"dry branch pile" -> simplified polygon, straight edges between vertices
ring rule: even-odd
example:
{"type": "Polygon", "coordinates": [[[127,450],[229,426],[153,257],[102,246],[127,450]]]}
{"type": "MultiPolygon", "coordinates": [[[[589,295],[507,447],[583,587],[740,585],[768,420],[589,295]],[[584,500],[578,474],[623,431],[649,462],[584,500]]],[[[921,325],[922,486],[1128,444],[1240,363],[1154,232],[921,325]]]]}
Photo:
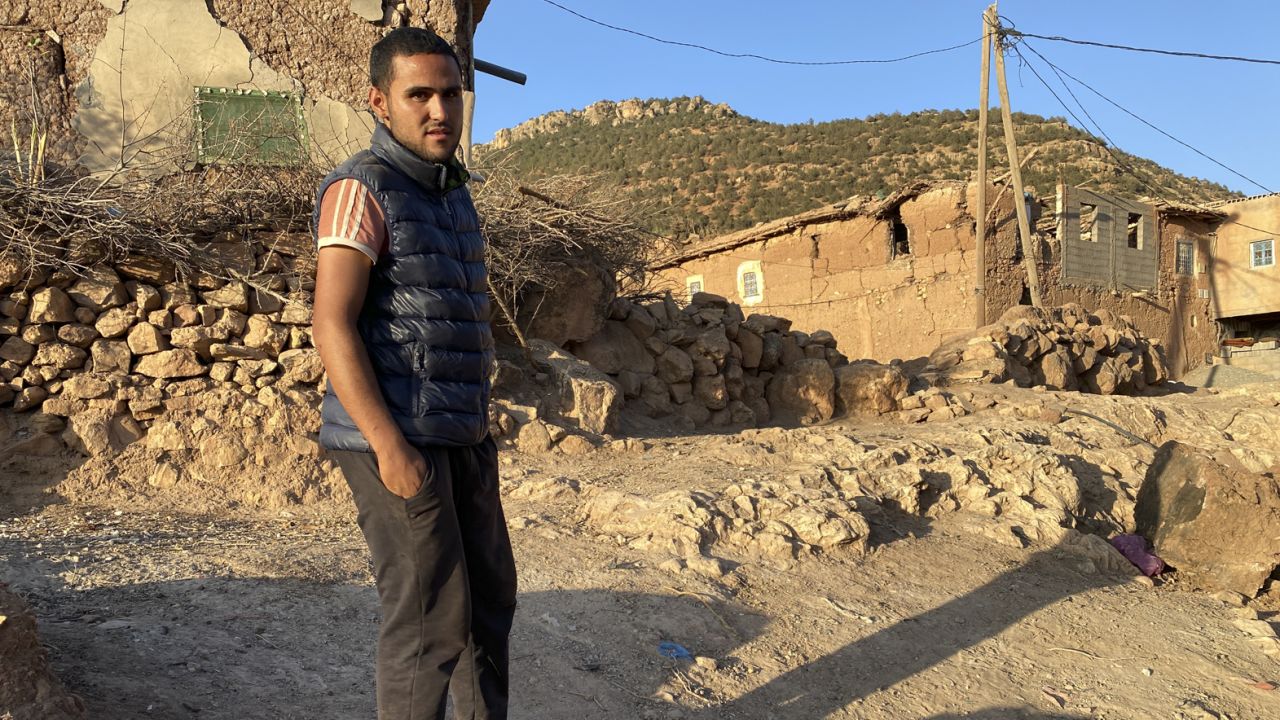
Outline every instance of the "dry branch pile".
{"type": "Polygon", "coordinates": [[[503,167],[490,169],[487,180],[476,190],[475,198],[489,245],[490,290],[507,323],[521,340],[530,318],[536,315],[538,307],[526,307],[564,280],[569,266],[589,263],[637,288],[644,284],[646,263],[663,241],[644,229],[652,209],[623,198],[602,185],[595,176],[565,175],[544,178],[527,185],[503,167]]]}
{"type": "Polygon", "coordinates": [[[317,178],[313,171],[258,167],[228,169],[212,168],[170,176],[160,180],[121,175],[99,178],[55,174],[31,173],[16,163],[0,167],[0,259],[12,259],[37,274],[67,270],[77,276],[98,265],[139,259],[171,266],[176,276],[183,277],[198,272],[235,280],[203,250],[205,243],[221,233],[262,229],[299,230],[306,228],[317,178]]]}

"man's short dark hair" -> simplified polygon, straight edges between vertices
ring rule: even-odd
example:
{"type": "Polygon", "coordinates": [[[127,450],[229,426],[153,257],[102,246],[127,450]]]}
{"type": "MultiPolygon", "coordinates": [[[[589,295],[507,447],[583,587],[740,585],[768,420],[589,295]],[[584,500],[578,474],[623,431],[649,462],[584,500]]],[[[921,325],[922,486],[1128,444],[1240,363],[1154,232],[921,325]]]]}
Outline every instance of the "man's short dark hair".
{"type": "Polygon", "coordinates": [[[375,44],[371,50],[369,70],[371,84],[386,92],[389,88],[392,72],[392,63],[395,57],[423,54],[442,54],[453,58],[461,70],[461,65],[454,50],[447,41],[428,29],[415,27],[401,27],[393,30],[375,44]]]}

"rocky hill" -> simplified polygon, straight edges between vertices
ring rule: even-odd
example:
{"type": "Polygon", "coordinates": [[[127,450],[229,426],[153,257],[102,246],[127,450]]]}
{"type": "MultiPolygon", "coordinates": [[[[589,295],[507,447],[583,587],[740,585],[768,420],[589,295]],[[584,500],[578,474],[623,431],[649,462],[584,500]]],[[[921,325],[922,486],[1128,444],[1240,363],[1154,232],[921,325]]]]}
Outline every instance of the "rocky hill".
{"type": "MultiPolygon", "coordinates": [[[[934,110],[814,123],[784,125],[759,121],[739,114],[726,105],[696,97],[596,103],[582,110],[552,112],[498,133],[493,142],[478,149],[483,165],[504,162],[529,177],[583,172],[600,174],[603,182],[618,186],[630,197],[655,204],[663,210],[653,229],[670,235],[713,234],[739,229],[859,194],[879,195],[915,179],[965,179],[976,169],[976,110],[934,110]]],[[[1023,154],[1036,153],[1024,167],[1024,180],[1041,194],[1051,194],[1058,179],[1105,192],[1203,202],[1237,195],[1225,186],[1176,173],[1149,160],[1109,149],[1061,118],[1014,113],[1016,132],[1023,154]]],[[[1007,166],[998,114],[993,117],[990,161],[997,176],[1007,166]]]]}

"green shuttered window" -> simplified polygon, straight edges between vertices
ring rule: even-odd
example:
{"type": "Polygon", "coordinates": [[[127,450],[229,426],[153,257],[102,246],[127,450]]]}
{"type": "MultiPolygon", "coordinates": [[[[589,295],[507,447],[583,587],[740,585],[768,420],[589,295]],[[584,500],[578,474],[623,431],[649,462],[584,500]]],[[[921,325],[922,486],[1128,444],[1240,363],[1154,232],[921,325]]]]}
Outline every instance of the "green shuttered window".
{"type": "Polygon", "coordinates": [[[303,164],[307,156],[307,137],[299,96],[293,93],[198,86],[195,90],[196,159],[199,164],[243,164],[277,166],[295,166],[303,164]]]}

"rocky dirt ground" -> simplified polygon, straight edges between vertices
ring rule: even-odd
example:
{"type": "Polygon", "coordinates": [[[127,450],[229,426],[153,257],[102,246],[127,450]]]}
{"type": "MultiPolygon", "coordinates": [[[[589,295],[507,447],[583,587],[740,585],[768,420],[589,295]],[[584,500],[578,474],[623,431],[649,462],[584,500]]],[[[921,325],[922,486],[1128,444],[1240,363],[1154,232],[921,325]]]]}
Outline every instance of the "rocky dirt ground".
{"type": "MultiPolygon", "coordinates": [[[[846,419],[815,427],[664,436],[650,425],[583,455],[504,453],[506,506],[522,577],[513,649],[513,718],[1236,718],[1280,717],[1280,672],[1273,646],[1248,620],[1272,620],[1280,606],[1280,582],[1243,607],[1192,586],[1176,573],[1149,582],[1097,540],[1132,526],[1133,501],[1157,443],[1174,439],[1233,456],[1255,472],[1272,468],[1280,451],[1280,383],[1141,398],[1095,396],[992,385],[958,397],[972,413],[929,423],[846,419]],[[678,642],[693,657],[673,660],[658,652],[661,642],[678,642]]],[[[377,618],[366,553],[340,488],[255,507],[233,476],[184,472],[172,487],[133,481],[127,492],[114,491],[98,466],[87,483],[83,457],[65,451],[48,455],[0,453],[0,566],[10,587],[32,605],[53,669],[96,718],[372,718],[372,657],[377,618]],[[173,500],[184,485],[201,501],[188,508],[173,500]],[[220,483],[229,501],[216,504],[220,483]]]]}

